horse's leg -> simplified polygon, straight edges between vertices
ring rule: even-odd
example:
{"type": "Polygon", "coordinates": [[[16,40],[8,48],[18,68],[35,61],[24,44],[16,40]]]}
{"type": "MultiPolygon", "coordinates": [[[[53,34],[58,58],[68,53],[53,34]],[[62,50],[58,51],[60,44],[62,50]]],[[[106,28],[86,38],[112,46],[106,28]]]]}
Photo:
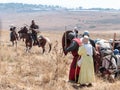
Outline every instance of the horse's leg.
{"type": "Polygon", "coordinates": [[[49,43],[49,53],[51,51],[52,45],[53,44],[49,43]]]}
{"type": "Polygon", "coordinates": [[[28,46],[27,42],[25,42],[26,46],[26,51],[28,54],[28,46]]]}
{"type": "Polygon", "coordinates": [[[12,46],[14,46],[14,41],[12,41],[12,46]]]}
{"type": "Polygon", "coordinates": [[[43,51],[43,55],[45,51],[45,47],[42,47],[43,51]]]}
{"type": "Polygon", "coordinates": [[[28,47],[26,45],[26,51],[28,54],[28,47]]]}
{"type": "Polygon", "coordinates": [[[17,48],[17,41],[15,41],[16,46],[17,48]]]}

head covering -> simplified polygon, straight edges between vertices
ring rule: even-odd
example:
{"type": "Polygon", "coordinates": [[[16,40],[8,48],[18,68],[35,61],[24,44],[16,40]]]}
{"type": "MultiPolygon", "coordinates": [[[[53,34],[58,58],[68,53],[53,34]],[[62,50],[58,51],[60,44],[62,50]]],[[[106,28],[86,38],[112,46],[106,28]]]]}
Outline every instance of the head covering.
{"type": "Polygon", "coordinates": [[[68,39],[72,40],[72,39],[76,37],[75,33],[71,32],[68,34],[68,39]]]}
{"type": "Polygon", "coordinates": [[[83,36],[87,35],[89,38],[89,31],[84,31],[83,36]]]}
{"type": "Polygon", "coordinates": [[[116,48],[113,52],[115,56],[116,55],[119,54],[119,50],[117,49],[116,48]]]}
{"type": "Polygon", "coordinates": [[[78,33],[77,27],[74,27],[73,32],[78,33]]]}
{"type": "Polygon", "coordinates": [[[113,43],[113,39],[110,39],[109,42],[112,43],[113,43]]]}
{"type": "Polygon", "coordinates": [[[16,28],[13,23],[12,25],[11,23],[10,27],[10,31],[12,31],[16,29],[16,28]]]}
{"type": "Polygon", "coordinates": [[[88,39],[90,38],[86,35],[82,38],[88,39]]]}
{"type": "Polygon", "coordinates": [[[74,30],[78,29],[76,28],[78,27],[74,27],[74,30]]]}
{"type": "Polygon", "coordinates": [[[87,44],[89,40],[89,38],[86,34],[83,38],[82,42],[85,44],[87,44]]]}

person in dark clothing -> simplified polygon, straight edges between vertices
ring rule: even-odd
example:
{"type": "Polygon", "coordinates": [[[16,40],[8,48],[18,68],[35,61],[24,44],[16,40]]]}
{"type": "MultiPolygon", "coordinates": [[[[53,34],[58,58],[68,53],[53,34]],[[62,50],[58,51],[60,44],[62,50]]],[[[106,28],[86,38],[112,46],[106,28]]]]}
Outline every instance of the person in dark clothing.
{"type": "Polygon", "coordinates": [[[73,32],[74,34],[75,32],[75,36],[78,37],[78,32],[77,27],[74,27],[73,32]]]}
{"type": "Polygon", "coordinates": [[[34,20],[32,20],[30,27],[30,28],[32,31],[32,37],[34,41],[33,45],[36,45],[38,42],[37,37],[37,33],[36,29],[39,29],[38,25],[36,25],[34,20]]]}
{"type": "Polygon", "coordinates": [[[16,31],[16,27],[15,26],[11,26],[10,29],[11,33],[10,31],[10,41],[12,41],[12,37],[14,33],[17,38],[18,40],[18,37],[16,31]]]}
{"type": "Polygon", "coordinates": [[[78,37],[77,39],[75,33],[71,32],[68,34],[68,38],[71,42],[69,46],[70,47],[65,48],[65,52],[72,52],[73,58],[70,68],[69,75],[69,81],[77,82],[78,80],[79,72],[80,68],[76,65],[79,58],[78,51],[79,46],[82,44],[82,43],[78,37]]]}

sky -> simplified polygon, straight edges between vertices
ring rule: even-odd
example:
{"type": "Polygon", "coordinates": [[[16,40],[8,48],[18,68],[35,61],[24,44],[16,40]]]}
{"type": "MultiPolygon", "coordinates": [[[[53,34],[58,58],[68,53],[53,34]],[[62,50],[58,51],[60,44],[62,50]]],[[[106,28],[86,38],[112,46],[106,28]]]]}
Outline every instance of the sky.
{"type": "Polygon", "coordinates": [[[51,5],[58,5],[63,7],[72,8],[82,7],[85,8],[109,8],[120,9],[120,0],[0,0],[0,3],[10,3],[8,2],[20,3],[35,4],[51,5]]]}

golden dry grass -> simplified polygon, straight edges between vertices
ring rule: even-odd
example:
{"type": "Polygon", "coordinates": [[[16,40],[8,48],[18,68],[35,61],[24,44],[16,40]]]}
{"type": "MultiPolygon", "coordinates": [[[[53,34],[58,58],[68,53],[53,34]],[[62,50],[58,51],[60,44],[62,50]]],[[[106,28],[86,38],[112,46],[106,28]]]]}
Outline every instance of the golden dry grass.
{"type": "MultiPolygon", "coordinates": [[[[9,40],[9,32],[7,31],[2,31],[1,33],[0,58],[0,90],[77,90],[72,86],[73,84],[68,82],[68,75],[71,62],[72,58],[71,54],[69,54],[66,56],[62,55],[61,46],[61,40],[63,32],[47,32],[42,32],[43,35],[48,37],[51,39],[53,47],[56,45],[56,41],[58,41],[58,45],[54,48],[51,49],[53,50],[49,53],[45,52],[45,54],[40,53],[42,52],[40,48],[36,47],[33,47],[31,51],[31,53],[25,53],[25,47],[24,42],[20,41],[18,43],[18,47],[13,47],[12,48],[11,43],[9,40]]],[[[89,88],[86,88],[88,87],[81,89],[82,88],[78,88],[78,90],[119,90],[120,88],[120,82],[118,79],[117,81],[113,83],[110,83],[106,80],[101,79],[103,78],[98,78],[96,75],[96,80],[94,84],[93,82],[93,87],[89,88]]],[[[117,34],[117,39],[120,35],[119,31],[109,31],[103,32],[95,31],[91,31],[91,37],[95,39],[96,38],[104,38],[106,39],[113,38],[113,32],[116,32],[117,34]]],[[[83,32],[78,32],[81,33],[83,32]]]]}

